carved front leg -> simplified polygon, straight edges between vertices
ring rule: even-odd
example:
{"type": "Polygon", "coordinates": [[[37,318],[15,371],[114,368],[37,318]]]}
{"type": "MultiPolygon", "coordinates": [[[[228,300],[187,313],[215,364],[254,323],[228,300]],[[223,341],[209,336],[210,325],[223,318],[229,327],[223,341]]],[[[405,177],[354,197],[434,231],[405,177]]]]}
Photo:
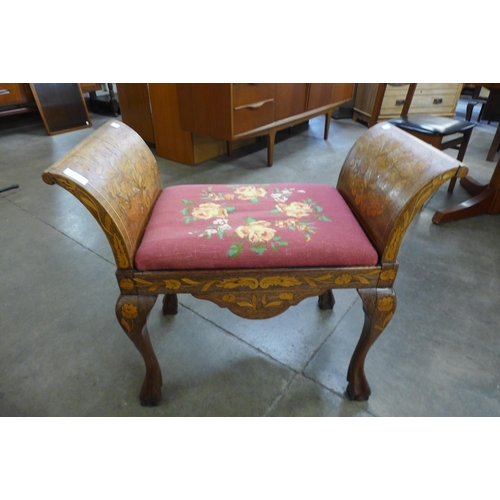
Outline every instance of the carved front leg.
{"type": "Polygon", "coordinates": [[[161,398],[162,377],[160,368],[150,340],[146,324],[148,316],[156,301],[157,296],[121,295],[118,299],[116,306],[116,312],[117,318],[120,324],[141,354],[144,360],[146,367],[146,374],[140,394],[140,401],[143,406],[156,406],[159,402],[161,398]]]}
{"type": "Polygon", "coordinates": [[[362,333],[354,352],[349,366],[347,378],[348,384],[346,392],[349,399],[361,401],[369,398],[371,391],[364,372],[364,363],[369,350],[390,321],[394,314],[396,306],[396,297],[393,289],[359,289],[358,292],[363,302],[363,307],[365,314],[365,320],[362,333]]]}

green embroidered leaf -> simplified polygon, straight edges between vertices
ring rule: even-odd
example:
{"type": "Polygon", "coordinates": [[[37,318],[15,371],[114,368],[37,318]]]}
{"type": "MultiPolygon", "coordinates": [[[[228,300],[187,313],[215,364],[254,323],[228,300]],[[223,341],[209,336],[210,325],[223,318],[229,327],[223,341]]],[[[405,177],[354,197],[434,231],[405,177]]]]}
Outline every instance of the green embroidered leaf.
{"type": "Polygon", "coordinates": [[[282,211],[278,209],[272,209],[274,210],[270,210],[270,213],[276,214],[277,213],[282,213],[282,211]]]}
{"type": "Polygon", "coordinates": [[[320,220],[321,220],[329,222],[331,221],[331,218],[328,217],[324,215],[322,215],[317,218],[320,220]]]}
{"type": "Polygon", "coordinates": [[[187,208],[184,209],[180,212],[185,215],[186,215],[188,214],[190,210],[187,208]]]}
{"type": "Polygon", "coordinates": [[[189,224],[191,222],[191,218],[189,217],[185,217],[185,224],[189,224]]]}
{"type": "Polygon", "coordinates": [[[280,241],[279,243],[278,241],[278,245],[283,246],[288,246],[288,242],[286,241],[280,241]]]}
{"type": "Polygon", "coordinates": [[[182,199],[182,203],[186,205],[193,205],[195,204],[191,201],[184,199],[182,199]]]}
{"type": "Polygon", "coordinates": [[[219,229],[217,233],[220,239],[223,240],[224,238],[224,230],[220,229],[219,229]]]}
{"type": "Polygon", "coordinates": [[[234,206],[230,206],[228,207],[224,207],[227,212],[231,212],[235,211],[236,207],[234,206]]]}
{"type": "Polygon", "coordinates": [[[323,208],[319,206],[317,206],[315,207],[317,212],[322,212],[323,210],[323,208]]]}
{"type": "Polygon", "coordinates": [[[259,202],[259,198],[257,197],[258,198],[253,198],[249,200],[249,201],[253,203],[257,203],[259,202]]]}
{"type": "Polygon", "coordinates": [[[257,246],[252,246],[251,249],[252,251],[261,255],[267,250],[267,247],[263,245],[255,245],[257,246]]]}
{"type": "Polygon", "coordinates": [[[248,217],[244,220],[246,220],[246,223],[251,223],[256,222],[256,219],[252,217],[248,217]]]}
{"type": "Polygon", "coordinates": [[[232,258],[237,257],[243,252],[243,245],[241,242],[237,242],[232,244],[228,251],[228,256],[232,258]]]}
{"type": "Polygon", "coordinates": [[[288,229],[295,231],[297,229],[293,226],[289,225],[288,227],[287,225],[288,229]]]}

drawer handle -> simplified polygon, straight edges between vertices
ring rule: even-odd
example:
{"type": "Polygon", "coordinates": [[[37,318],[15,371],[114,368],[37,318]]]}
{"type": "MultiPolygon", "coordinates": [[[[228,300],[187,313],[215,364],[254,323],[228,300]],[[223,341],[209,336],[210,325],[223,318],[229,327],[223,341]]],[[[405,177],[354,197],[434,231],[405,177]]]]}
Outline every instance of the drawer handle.
{"type": "Polygon", "coordinates": [[[0,89],[0,95],[8,95],[12,92],[10,90],[6,89],[0,89]]]}
{"type": "Polygon", "coordinates": [[[398,106],[400,106],[404,105],[405,101],[404,99],[399,99],[401,100],[396,100],[396,105],[398,106]]]}
{"type": "Polygon", "coordinates": [[[252,104],[239,106],[234,108],[234,110],[248,109],[255,110],[260,108],[265,104],[273,101],[275,99],[268,99],[252,104]]]}
{"type": "Polygon", "coordinates": [[[436,98],[433,101],[433,103],[434,105],[438,105],[443,103],[443,99],[441,98],[436,98]]]}

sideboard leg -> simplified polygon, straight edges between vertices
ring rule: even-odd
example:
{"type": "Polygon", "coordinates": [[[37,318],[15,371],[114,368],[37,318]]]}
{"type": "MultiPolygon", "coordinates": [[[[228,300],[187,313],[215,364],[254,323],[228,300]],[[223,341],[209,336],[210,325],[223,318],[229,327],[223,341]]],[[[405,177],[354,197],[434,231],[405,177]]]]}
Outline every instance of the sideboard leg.
{"type": "Polygon", "coordinates": [[[268,132],[267,154],[267,164],[270,168],[273,165],[274,147],[275,142],[276,130],[272,129],[268,132]]]}
{"type": "Polygon", "coordinates": [[[364,372],[364,363],[369,350],[385,328],[393,316],[396,308],[396,296],[393,289],[358,289],[358,292],[363,302],[363,307],[365,315],[365,321],[361,335],[352,357],[348,370],[347,378],[348,384],[346,392],[349,399],[361,401],[369,398],[371,391],[364,372]]]}
{"type": "Polygon", "coordinates": [[[156,356],[149,338],[147,326],[147,318],[156,301],[157,296],[122,295],[118,299],[116,306],[116,316],[121,326],[142,356],[146,367],[146,374],[140,394],[140,401],[143,406],[156,406],[159,402],[161,398],[162,374],[156,356]]]}

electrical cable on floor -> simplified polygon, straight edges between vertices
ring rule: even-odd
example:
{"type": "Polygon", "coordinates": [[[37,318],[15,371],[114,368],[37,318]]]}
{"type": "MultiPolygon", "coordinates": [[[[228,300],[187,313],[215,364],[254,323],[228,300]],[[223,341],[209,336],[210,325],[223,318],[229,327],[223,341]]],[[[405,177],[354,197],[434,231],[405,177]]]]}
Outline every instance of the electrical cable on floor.
{"type": "Polygon", "coordinates": [[[4,188],[0,188],[0,193],[13,189],[19,188],[19,186],[18,184],[14,184],[12,185],[4,188]]]}

